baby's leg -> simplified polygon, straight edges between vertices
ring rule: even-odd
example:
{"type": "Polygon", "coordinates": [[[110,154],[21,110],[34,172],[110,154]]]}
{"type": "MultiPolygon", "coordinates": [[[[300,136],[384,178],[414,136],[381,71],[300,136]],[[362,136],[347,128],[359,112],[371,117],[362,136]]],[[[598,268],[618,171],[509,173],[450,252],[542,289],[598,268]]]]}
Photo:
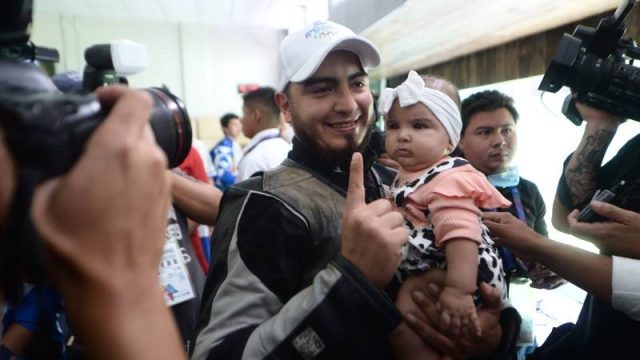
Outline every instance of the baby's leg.
{"type": "MultiPolygon", "coordinates": [[[[397,360],[414,359],[418,360],[427,359],[441,359],[442,355],[434,348],[428,344],[403,321],[392,334],[390,338],[390,342],[394,357],[397,360]]],[[[425,293],[427,292],[427,283],[422,275],[409,276],[410,277],[404,281],[398,293],[396,300],[396,304],[402,315],[410,313],[422,321],[429,322],[412,298],[411,293],[417,289],[425,293]]]]}

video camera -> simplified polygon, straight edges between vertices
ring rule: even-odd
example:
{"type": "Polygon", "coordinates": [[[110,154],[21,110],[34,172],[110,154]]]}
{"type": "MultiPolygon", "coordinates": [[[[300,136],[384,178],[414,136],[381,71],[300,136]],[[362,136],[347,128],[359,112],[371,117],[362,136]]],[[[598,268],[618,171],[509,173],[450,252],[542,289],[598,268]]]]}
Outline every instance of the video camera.
{"type": "Polygon", "coordinates": [[[631,38],[622,38],[626,30],[625,19],[638,0],[624,0],[613,14],[601,20],[596,29],[578,24],[572,35],[564,34],[557,48],[554,56],[539,86],[539,90],[555,93],[564,86],[570,87],[573,93],[565,99],[562,110],[563,114],[576,125],[582,124],[582,118],[574,105],[577,101],[621,117],[640,121],[640,68],[633,67],[633,61],[640,58],[640,50],[631,38]]]}
{"type": "MultiPolygon", "coordinates": [[[[108,114],[109,110],[102,107],[93,91],[99,86],[127,82],[123,76],[132,74],[146,67],[146,50],[143,45],[120,42],[104,45],[95,45],[85,51],[86,66],[84,70],[82,91],[62,94],[42,69],[30,62],[37,60],[58,61],[57,51],[36,46],[29,42],[32,13],[32,0],[17,1],[11,0],[0,3],[0,126],[9,150],[16,164],[16,177],[17,188],[13,198],[6,229],[0,229],[0,287],[10,299],[13,292],[19,293],[19,283],[26,277],[34,281],[42,276],[42,250],[36,232],[30,219],[31,197],[36,186],[45,180],[64,173],[70,169],[82,153],[87,140],[108,114]]],[[[150,94],[153,100],[150,122],[157,143],[167,156],[169,167],[176,167],[184,160],[191,148],[192,134],[190,121],[183,102],[165,88],[153,87],[144,90],[150,94]]]]}

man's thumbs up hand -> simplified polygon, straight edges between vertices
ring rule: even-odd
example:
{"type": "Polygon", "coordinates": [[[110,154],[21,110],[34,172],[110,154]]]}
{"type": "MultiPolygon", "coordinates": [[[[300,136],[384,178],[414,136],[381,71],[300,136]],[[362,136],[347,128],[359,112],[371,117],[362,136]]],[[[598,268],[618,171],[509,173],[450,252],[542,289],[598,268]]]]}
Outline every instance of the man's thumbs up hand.
{"type": "Polygon", "coordinates": [[[348,191],[343,216],[341,246],[341,253],[346,258],[368,278],[375,287],[382,290],[386,287],[399,265],[401,249],[408,239],[408,235],[403,226],[404,221],[400,212],[395,210],[391,202],[385,199],[379,199],[369,204],[365,204],[364,174],[362,154],[354,153],[351,161],[348,191]]]}

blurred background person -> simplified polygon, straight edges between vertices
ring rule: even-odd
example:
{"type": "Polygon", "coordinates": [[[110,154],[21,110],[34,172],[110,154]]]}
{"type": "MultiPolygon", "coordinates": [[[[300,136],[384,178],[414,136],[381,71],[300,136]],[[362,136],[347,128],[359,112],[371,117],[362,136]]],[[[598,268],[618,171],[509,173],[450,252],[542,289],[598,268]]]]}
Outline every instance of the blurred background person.
{"type": "Polygon", "coordinates": [[[256,172],[272,169],[281,164],[291,149],[291,145],[281,135],[280,110],[275,101],[275,89],[268,87],[263,87],[243,95],[242,133],[251,140],[244,148],[243,158],[238,166],[237,182],[247,179],[256,172]]]}
{"type": "Polygon", "coordinates": [[[241,125],[239,117],[232,113],[227,113],[220,118],[220,124],[225,137],[217,143],[210,151],[210,156],[212,160],[214,168],[214,173],[212,177],[215,186],[224,191],[229,186],[235,183],[237,179],[237,166],[242,157],[242,151],[237,139],[241,133],[241,125]]]}

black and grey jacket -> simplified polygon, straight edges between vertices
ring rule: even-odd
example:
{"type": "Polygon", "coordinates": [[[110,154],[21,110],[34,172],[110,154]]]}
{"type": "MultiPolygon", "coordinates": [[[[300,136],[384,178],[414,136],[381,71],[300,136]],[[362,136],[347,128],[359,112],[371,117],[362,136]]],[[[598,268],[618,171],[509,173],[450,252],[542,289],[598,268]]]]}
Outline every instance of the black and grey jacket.
{"type": "MultiPolygon", "coordinates": [[[[192,358],[197,360],[210,359],[389,359],[387,337],[402,319],[391,298],[374,288],[352,264],[340,255],[340,241],[342,213],[349,174],[340,170],[326,168],[299,144],[294,142],[294,149],[281,167],[232,187],[225,193],[213,238],[213,258],[204,293],[200,322],[192,358]]],[[[366,174],[367,201],[371,201],[385,194],[376,170],[369,168],[366,174]]]]}

